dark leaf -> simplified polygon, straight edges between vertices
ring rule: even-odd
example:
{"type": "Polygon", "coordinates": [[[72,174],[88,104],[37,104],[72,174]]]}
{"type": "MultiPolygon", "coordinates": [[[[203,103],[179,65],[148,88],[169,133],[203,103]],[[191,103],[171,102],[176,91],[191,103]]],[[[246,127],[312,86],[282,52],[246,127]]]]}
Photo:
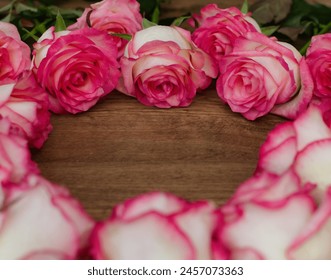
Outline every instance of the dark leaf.
{"type": "Polygon", "coordinates": [[[286,18],[290,11],[291,10],[292,0],[260,0],[258,1],[252,5],[251,10],[253,12],[252,17],[257,20],[258,24],[263,24],[272,23],[270,22],[278,23],[284,19],[286,18]]]}

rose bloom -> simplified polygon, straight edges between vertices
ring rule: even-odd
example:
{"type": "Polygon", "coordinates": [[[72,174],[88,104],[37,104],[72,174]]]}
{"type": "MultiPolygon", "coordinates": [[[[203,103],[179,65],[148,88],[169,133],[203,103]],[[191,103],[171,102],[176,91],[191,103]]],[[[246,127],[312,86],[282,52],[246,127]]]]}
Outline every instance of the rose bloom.
{"type": "Polygon", "coordinates": [[[30,49],[25,43],[21,41],[20,36],[18,32],[16,27],[12,24],[3,22],[0,22],[0,92],[1,90],[0,99],[0,106],[7,100],[10,94],[17,79],[21,76],[23,72],[29,69],[31,64],[30,53],[30,49]]]}
{"type": "Polygon", "coordinates": [[[21,136],[29,141],[30,146],[38,148],[42,147],[52,129],[50,121],[50,114],[48,110],[49,106],[48,95],[37,83],[33,74],[31,71],[27,71],[21,77],[15,85],[9,97],[0,107],[0,115],[9,119],[11,123],[11,132],[21,136]]]}
{"type": "Polygon", "coordinates": [[[189,22],[193,27],[197,22],[198,26],[192,34],[192,40],[202,49],[216,60],[218,61],[222,56],[232,52],[234,44],[236,38],[249,32],[260,32],[259,26],[255,20],[249,16],[244,14],[238,9],[234,7],[223,9],[218,8],[216,4],[210,4],[202,8],[199,14],[193,15],[193,18],[189,22]]]}
{"type": "Polygon", "coordinates": [[[276,114],[293,119],[297,117],[299,113],[306,109],[311,99],[313,89],[311,77],[309,70],[304,59],[295,48],[288,44],[273,40],[262,34],[255,32],[250,32],[245,35],[236,39],[232,53],[221,58],[219,62],[220,72],[216,87],[219,96],[223,101],[229,105],[232,111],[241,113],[246,119],[253,120],[267,114],[271,111],[276,114]]]}
{"type": "Polygon", "coordinates": [[[34,46],[33,56],[33,69],[36,74],[37,80],[42,87],[49,93],[50,105],[50,109],[56,113],[63,113],[66,111],[74,114],[88,110],[97,103],[99,99],[110,93],[117,85],[120,74],[118,61],[116,61],[117,55],[117,49],[112,40],[106,33],[92,28],[86,28],[74,31],[70,31],[54,32],[54,27],[48,29],[34,46]]]}
{"type": "Polygon", "coordinates": [[[216,66],[207,54],[195,46],[191,39],[189,32],[177,27],[155,26],[137,32],[128,44],[121,62],[121,67],[124,81],[124,86],[118,88],[123,92],[138,99],[142,103],[149,106],[154,106],[162,108],[179,107],[184,107],[190,105],[198,89],[204,89],[210,85],[211,78],[215,78],[217,74],[217,70],[216,66]]]}
{"type": "Polygon", "coordinates": [[[72,198],[67,190],[61,187],[51,183],[41,177],[32,174],[28,176],[22,184],[13,185],[8,189],[2,190],[2,196],[0,187],[0,259],[74,259],[84,257],[88,244],[89,237],[95,222],[90,218],[80,205],[78,201],[72,198]]]}
{"type": "Polygon", "coordinates": [[[31,156],[27,145],[27,141],[21,137],[20,137],[15,134],[11,133],[11,122],[6,118],[0,117],[0,187],[8,187],[13,184],[19,184],[24,181],[26,177],[30,174],[38,174],[39,172],[36,164],[31,160],[31,156]]]}
{"type": "Polygon", "coordinates": [[[324,120],[323,110],[315,105],[312,105],[293,122],[288,122],[277,126],[274,130],[270,132],[265,143],[261,146],[258,165],[256,172],[257,177],[265,172],[272,174],[282,175],[292,170],[303,184],[311,184],[316,186],[313,192],[314,197],[317,202],[322,201],[329,186],[331,186],[331,174],[330,170],[331,162],[331,129],[324,120]]]}
{"type": "Polygon", "coordinates": [[[254,175],[238,187],[232,198],[221,209],[223,220],[215,238],[219,243],[214,248],[222,248],[229,259],[331,259],[331,244],[330,240],[331,218],[331,128],[326,125],[323,118],[323,110],[315,105],[312,105],[294,121],[281,124],[270,132],[260,151],[258,167],[254,175]]]}
{"type": "Polygon", "coordinates": [[[309,188],[302,188],[287,194],[287,188],[295,189],[294,181],[270,180],[266,180],[265,184],[258,193],[254,184],[246,187],[246,198],[239,201],[241,194],[235,194],[235,200],[222,207],[222,212],[224,220],[223,226],[218,231],[217,238],[219,241],[219,246],[225,249],[228,253],[228,259],[273,259],[277,260],[286,259],[331,259],[331,246],[330,237],[331,215],[331,188],[328,189],[322,201],[318,205],[314,200],[309,188]]]}
{"type": "MultiPolygon", "coordinates": [[[[118,34],[127,34],[132,35],[142,28],[142,17],[140,13],[140,4],[135,0],[106,0],[92,4],[89,8],[85,9],[81,17],[78,18],[76,23],[68,27],[68,30],[72,30],[81,29],[87,27],[92,27],[101,31],[105,31],[109,34],[115,33],[118,34]]],[[[123,55],[124,49],[128,41],[117,36],[111,36],[112,39],[118,47],[118,55],[119,59],[123,55]]]]}
{"type": "Polygon", "coordinates": [[[108,220],[99,223],[96,227],[92,236],[92,252],[96,259],[208,259],[212,258],[212,237],[218,223],[218,218],[216,214],[214,204],[207,202],[195,202],[191,203],[170,194],[160,193],[149,193],[129,200],[115,207],[112,215],[108,220]]]}
{"type": "Polygon", "coordinates": [[[319,98],[331,98],[331,34],[324,34],[312,37],[311,44],[307,51],[307,63],[311,72],[314,81],[315,87],[314,94],[319,98]]]}
{"type": "Polygon", "coordinates": [[[0,85],[6,84],[16,80],[24,71],[29,69],[31,63],[30,54],[30,49],[25,43],[21,41],[19,34],[16,27],[10,23],[0,22],[0,62],[1,60],[0,69],[0,85]]]}

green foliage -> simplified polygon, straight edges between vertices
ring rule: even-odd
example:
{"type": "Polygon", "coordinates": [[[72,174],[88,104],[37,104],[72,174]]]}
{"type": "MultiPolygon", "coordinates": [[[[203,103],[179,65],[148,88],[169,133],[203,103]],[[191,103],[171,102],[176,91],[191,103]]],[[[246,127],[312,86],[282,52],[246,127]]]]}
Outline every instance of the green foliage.
{"type": "Polygon", "coordinates": [[[34,41],[38,39],[41,35],[44,32],[51,26],[55,26],[57,31],[65,29],[67,25],[74,23],[78,17],[82,14],[82,10],[76,9],[61,9],[55,6],[49,6],[46,4],[51,4],[55,2],[50,0],[38,1],[30,0],[28,5],[25,1],[14,0],[9,4],[0,8],[0,17],[1,21],[11,22],[16,25],[21,35],[22,40],[30,42],[31,38],[34,41]]]}
{"type": "Polygon", "coordinates": [[[273,31],[272,34],[283,40],[287,40],[291,42],[303,42],[295,46],[302,47],[301,52],[303,55],[309,45],[311,37],[318,34],[322,34],[330,31],[331,9],[322,5],[312,5],[303,0],[260,0],[251,7],[252,15],[262,27],[262,29],[266,34],[270,35],[269,32],[273,31]]]}
{"type": "Polygon", "coordinates": [[[247,14],[249,10],[249,7],[248,2],[249,1],[245,0],[244,1],[241,8],[241,12],[245,14],[247,14]]]}

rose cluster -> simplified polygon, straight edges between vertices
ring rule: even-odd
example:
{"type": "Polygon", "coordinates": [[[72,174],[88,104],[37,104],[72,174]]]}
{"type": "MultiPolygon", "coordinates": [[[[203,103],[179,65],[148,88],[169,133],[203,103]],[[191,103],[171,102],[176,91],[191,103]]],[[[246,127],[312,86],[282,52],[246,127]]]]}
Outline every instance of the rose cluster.
{"type": "Polygon", "coordinates": [[[22,41],[14,24],[0,22],[0,259],[70,259],[92,257],[101,259],[330,259],[331,195],[331,35],[327,34],[314,37],[305,58],[291,45],[263,35],[255,20],[235,8],[221,9],[214,4],[207,5],[188,22],[194,27],[193,33],[176,26],[154,26],[144,29],[136,0],[105,0],[88,7],[75,24],[62,31],[55,31],[55,26],[48,29],[34,45],[32,50],[22,41]],[[115,89],[135,98],[144,105],[162,108],[190,106],[197,92],[208,87],[216,79],[216,90],[221,100],[250,121],[271,112],[294,120],[280,125],[270,132],[260,151],[258,164],[254,175],[240,186],[232,197],[225,205],[218,207],[207,201],[189,202],[170,194],[156,192],[133,198],[114,208],[110,217],[106,221],[94,222],[66,189],[50,182],[41,176],[38,167],[31,159],[29,147],[41,148],[52,129],[49,112],[74,114],[86,111],[115,89]],[[132,37],[128,41],[118,34],[132,37]]]}

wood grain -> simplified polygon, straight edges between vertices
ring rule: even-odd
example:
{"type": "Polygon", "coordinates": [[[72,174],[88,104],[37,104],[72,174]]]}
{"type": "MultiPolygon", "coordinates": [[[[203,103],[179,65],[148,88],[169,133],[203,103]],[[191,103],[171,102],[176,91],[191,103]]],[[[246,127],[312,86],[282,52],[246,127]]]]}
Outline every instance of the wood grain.
{"type": "Polygon", "coordinates": [[[198,95],[194,102],[189,108],[169,109],[160,109],[143,106],[134,99],[118,93],[113,93],[86,114],[72,115],[52,116],[53,132],[42,150],[33,152],[33,158],[39,165],[44,176],[55,182],[68,186],[74,196],[81,200],[88,212],[96,219],[106,218],[114,205],[130,197],[149,191],[168,191],[190,200],[209,199],[221,204],[228,199],[238,185],[252,174],[256,165],[259,147],[264,140],[269,130],[283,120],[274,116],[268,116],[254,122],[247,121],[239,115],[231,112],[226,105],[221,103],[213,87],[198,95]]]}

